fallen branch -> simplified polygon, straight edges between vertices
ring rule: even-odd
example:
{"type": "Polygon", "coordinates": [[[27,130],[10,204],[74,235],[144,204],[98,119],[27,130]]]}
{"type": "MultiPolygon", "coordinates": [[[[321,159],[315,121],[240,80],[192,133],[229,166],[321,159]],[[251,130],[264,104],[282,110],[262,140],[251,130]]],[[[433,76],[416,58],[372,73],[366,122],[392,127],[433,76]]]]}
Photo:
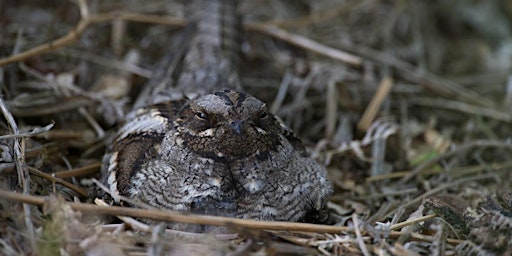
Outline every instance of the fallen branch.
{"type": "Polygon", "coordinates": [[[64,36],[57,39],[32,48],[20,53],[12,55],[8,57],[0,59],[0,67],[12,63],[25,60],[25,59],[60,48],[73,43],[79,39],[81,35],[91,24],[116,20],[124,20],[140,22],[163,24],[169,24],[179,26],[183,26],[187,23],[182,19],[165,17],[154,15],[146,15],[134,13],[108,13],[94,14],[90,15],[86,12],[82,12],[82,17],[76,26],[64,36]]]}
{"type": "Polygon", "coordinates": [[[39,170],[33,167],[29,166],[27,166],[28,169],[31,174],[39,176],[48,180],[52,182],[58,183],[74,191],[80,195],[81,196],[86,197],[88,196],[88,192],[84,189],[77,186],[71,183],[56,177],[51,174],[46,173],[39,170]]]}
{"type": "MultiPolygon", "coordinates": [[[[331,233],[336,234],[342,232],[356,232],[353,228],[342,226],[335,226],[303,223],[276,221],[262,221],[205,215],[187,214],[167,210],[145,209],[111,206],[105,206],[82,203],[73,203],[69,202],[65,204],[70,206],[73,210],[85,213],[106,215],[113,216],[128,216],[170,222],[176,222],[217,226],[235,225],[244,228],[272,230],[283,230],[299,232],[331,233]]],[[[33,205],[42,206],[48,199],[47,197],[35,196],[21,194],[4,190],[0,190],[0,199],[33,205]]],[[[428,215],[420,218],[393,225],[391,229],[399,228],[435,217],[432,215],[428,215]]],[[[433,241],[434,237],[413,233],[409,235],[415,240],[424,241],[433,241]]],[[[396,231],[390,231],[389,237],[400,237],[404,233],[396,231]]],[[[464,240],[452,239],[448,238],[446,241],[452,244],[459,244],[464,240]]],[[[360,235],[366,234],[365,230],[360,230],[360,235]]]]}
{"type": "MultiPolygon", "coordinates": [[[[67,203],[73,210],[88,213],[115,216],[129,216],[139,218],[144,218],[161,221],[218,226],[234,225],[242,227],[272,230],[284,230],[309,232],[332,233],[347,232],[352,230],[350,227],[323,225],[303,223],[276,221],[262,221],[242,219],[206,215],[186,214],[167,210],[143,209],[114,206],[101,206],[83,203],[67,203]]],[[[46,197],[26,195],[21,194],[4,190],[0,190],[0,198],[11,201],[41,206],[47,201],[46,197]]]]}
{"type": "Polygon", "coordinates": [[[248,30],[257,31],[270,35],[286,42],[303,48],[321,55],[355,66],[361,66],[363,59],[353,54],[336,49],[325,45],[300,35],[290,33],[285,30],[279,28],[275,26],[249,23],[250,24],[244,24],[244,28],[248,30]]]}

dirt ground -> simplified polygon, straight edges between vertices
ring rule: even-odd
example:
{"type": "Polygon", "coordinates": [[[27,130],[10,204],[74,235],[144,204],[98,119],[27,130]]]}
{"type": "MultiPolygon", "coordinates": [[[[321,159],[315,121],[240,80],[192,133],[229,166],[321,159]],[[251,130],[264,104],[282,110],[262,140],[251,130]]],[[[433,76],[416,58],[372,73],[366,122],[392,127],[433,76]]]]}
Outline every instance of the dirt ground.
{"type": "Polygon", "coordinates": [[[339,223],[333,226],[298,223],[270,223],[219,219],[152,211],[134,211],[98,206],[93,195],[105,147],[116,128],[147,81],[173,34],[185,26],[184,1],[88,0],[0,1],[0,112],[0,255],[405,255],[512,255],[512,140],[512,1],[500,0],[478,1],[465,0],[441,1],[278,0],[240,1],[239,8],[243,23],[240,75],[245,90],[263,100],[303,141],[312,157],[326,166],[335,189],[328,206],[339,223]],[[197,234],[166,230],[163,225],[148,226],[131,217],[142,217],[226,226],[229,234],[197,234]]]}

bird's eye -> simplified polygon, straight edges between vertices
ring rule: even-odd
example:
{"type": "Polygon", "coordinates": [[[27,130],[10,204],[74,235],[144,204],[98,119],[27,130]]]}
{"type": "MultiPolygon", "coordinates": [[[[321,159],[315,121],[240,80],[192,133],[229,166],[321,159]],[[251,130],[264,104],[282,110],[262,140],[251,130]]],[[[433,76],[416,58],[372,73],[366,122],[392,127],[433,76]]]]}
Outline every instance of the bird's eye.
{"type": "Polygon", "coordinates": [[[267,117],[268,115],[269,114],[265,111],[262,111],[259,116],[260,119],[263,119],[267,117]]]}
{"type": "Polygon", "coordinates": [[[207,115],[205,113],[201,112],[196,112],[195,116],[199,119],[201,120],[205,120],[207,119],[207,115]]]}

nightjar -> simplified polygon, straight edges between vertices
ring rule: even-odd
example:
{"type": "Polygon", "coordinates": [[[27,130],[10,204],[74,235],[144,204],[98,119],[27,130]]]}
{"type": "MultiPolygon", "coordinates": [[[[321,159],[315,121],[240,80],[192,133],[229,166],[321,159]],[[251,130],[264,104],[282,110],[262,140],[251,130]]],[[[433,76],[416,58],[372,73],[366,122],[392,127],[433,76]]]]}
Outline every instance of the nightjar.
{"type": "Polygon", "coordinates": [[[326,202],[326,197],[331,191],[331,186],[327,178],[325,169],[313,160],[307,157],[305,149],[292,132],[267,111],[265,104],[259,100],[245,93],[225,89],[193,100],[177,100],[140,109],[132,113],[131,120],[120,129],[110,152],[106,157],[105,179],[112,192],[127,196],[159,208],[206,214],[211,214],[243,218],[296,221],[322,210],[326,202]]]}
{"type": "MultiPolygon", "coordinates": [[[[102,181],[109,187],[115,200],[122,195],[158,208],[196,213],[265,220],[300,221],[314,219],[321,221],[326,218],[325,207],[327,197],[332,190],[325,168],[307,156],[301,141],[268,110],[263,102],[240,90],[238,74],[232,69],[236,67],[223,49],[226,44],[223,38],[211,41],[228,30],[225,26],[230,23],[229,15],[215,14],[217,9],[234,13],[234,0],[195,0],[201,11],[194,23],[200,36],[186,45],[190,48],[180,59],[181,73],[175,70],[163,72],[157,80],[150,83],[143,99],[139,99],[135,109],[129,114],[107,150],[102,169],[102,181]],[[172,96],[185,95],[196,92],[199,96],[191,98],[172,96]],[[225,27],[214,29],[216,24],[225,27]],[[227,3],[229,7],[221,7],[227,3]]],[[[164,59],[162,66],[167,67],[178,57],[164,59]]]]}

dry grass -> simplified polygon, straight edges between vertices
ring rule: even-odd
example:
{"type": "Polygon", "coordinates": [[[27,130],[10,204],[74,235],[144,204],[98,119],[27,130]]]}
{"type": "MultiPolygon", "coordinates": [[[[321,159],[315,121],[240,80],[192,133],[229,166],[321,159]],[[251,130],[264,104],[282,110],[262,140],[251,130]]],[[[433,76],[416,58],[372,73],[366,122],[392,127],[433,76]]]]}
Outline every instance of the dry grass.
{"type": "Polygon", "coordinates": [[[512,6],[506,1],[326,1],[241,1],[240,10],[244,18],[245,44],[241,65],[241,76],[246,90],[264,100],[305,142],[312,157],[325,164],[336,189],[328,204],[339,222],[335,226],[279,222],[266,222],[194,215],[164,211],[104,206],[92,196],[105,145],[134,98],[146,81],[172,33],[186,25],[182,3],[156,0],[142,2],[129,0],[103,1],[23,1],[0,1],[0,83],[2,87],[0,141],[0,254],[68,255],[184,255],[315,255],[510,255],[512,251],[512,168],[510,144],[512,93],[509,75],[512,65],[512,6]],[[224,226],[228,234],[196,234],[168,230],[162,225],[151,226],[136,220],[140,218],[224,226]]]}

